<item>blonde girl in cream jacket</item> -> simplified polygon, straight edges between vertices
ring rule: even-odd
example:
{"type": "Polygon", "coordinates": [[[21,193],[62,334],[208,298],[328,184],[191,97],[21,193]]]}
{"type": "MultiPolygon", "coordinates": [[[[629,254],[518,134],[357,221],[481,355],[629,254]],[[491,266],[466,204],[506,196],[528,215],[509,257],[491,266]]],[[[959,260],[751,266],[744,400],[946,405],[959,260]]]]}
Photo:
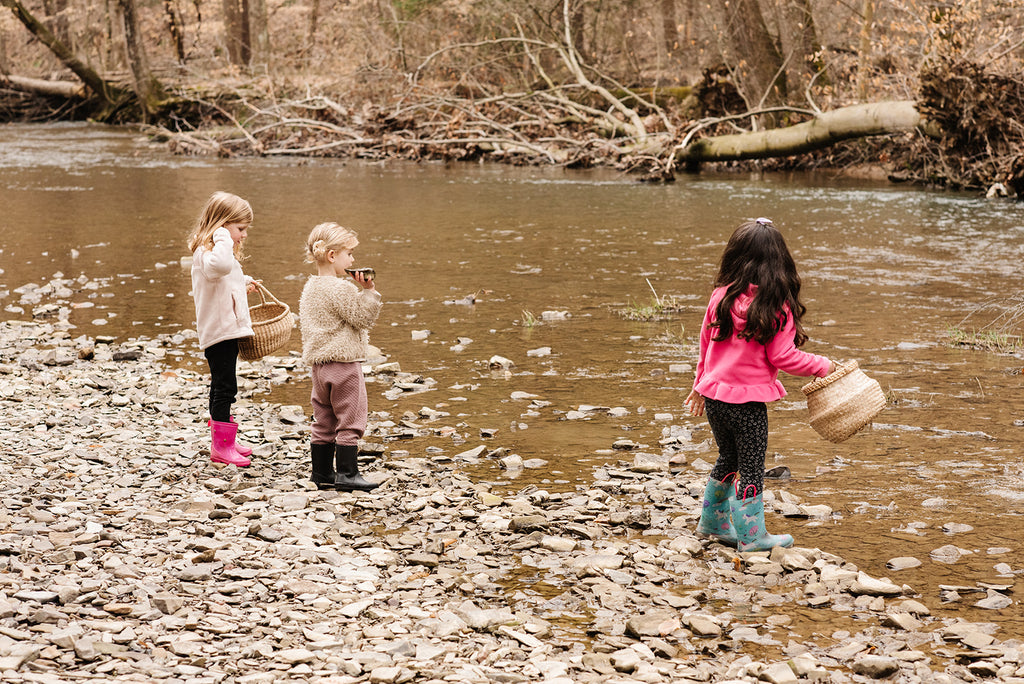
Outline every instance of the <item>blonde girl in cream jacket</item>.
{"type": "Polygon", "coordinates": [[[367,356],[369,330],[375,323],[382,306],[381,296],[376,290],[373,277],[360,272],[345,273],[354,263],[353,251],[359,243],[355,232],[329,221],[315,226],[307,238],[307,260],[316,264],[317,274],[310,277],[305,285],[300,299],[299,312],[304,360],[311,365],[312,383],[311,400],[314,418],[311,430],[311,481],[321,489],[333,488],[342,491],[370,491],[379,485],[363,479],[358,470],[358,442],[366,428],[368,404],[361,363],[367,356]]]}

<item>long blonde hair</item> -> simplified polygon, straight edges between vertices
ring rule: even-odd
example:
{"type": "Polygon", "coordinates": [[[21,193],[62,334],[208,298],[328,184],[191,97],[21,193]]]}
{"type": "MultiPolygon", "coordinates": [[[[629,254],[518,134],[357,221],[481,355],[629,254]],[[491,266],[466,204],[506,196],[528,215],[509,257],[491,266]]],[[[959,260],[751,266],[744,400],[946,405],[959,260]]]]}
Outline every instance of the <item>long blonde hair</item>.
{"type": "Polygon", "coordinates": [[[310,263],[321,263],[326,260],[327,252],[331,250],[354,249],[359,243],[355,232],[334,222],[325,222],[314,227],[307,238],[306,251],[306,261],[310,263]]]}
{"type": "MultiPolygon", "coordinates": [[[[191,253],[202,246],[209,250],[213,250],[213,241],[212,236],[215,230],[229,224],[238,223],[251,224],[253,220],[253,213],[249,202],[236,195],[222,191],[218,191],[213,193],[207,202],[188,239],[188,246],[191,253]]],[[[236,256],[241,257],[241,248],[236,246],[235,251],[236,256]]]]}

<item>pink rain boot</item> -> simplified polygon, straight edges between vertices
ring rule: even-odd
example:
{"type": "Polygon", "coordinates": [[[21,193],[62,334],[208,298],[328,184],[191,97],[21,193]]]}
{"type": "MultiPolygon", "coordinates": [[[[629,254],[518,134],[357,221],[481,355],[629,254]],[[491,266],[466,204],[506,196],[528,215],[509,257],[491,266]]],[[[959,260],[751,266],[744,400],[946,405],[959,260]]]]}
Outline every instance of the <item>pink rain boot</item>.
{"type": "MultiPolygon", "coordinates": [[[[252,448],[248,446],[235,441],[233,447],[236,452],[241,456],[246,458],[252,455],[252,448]]],[[[231,424],[236,424],[232,415],[230,419],[231,424]]],[[[213,421],[209,419],[208,426],[212,427],[213,421]]]]}
{"type": "Polygon", "coordinates": [[[250,460],[238,453],[235,449],[235,439],[238,427],[235,423],[227,422],[210,421],[212,443],[211,448],[211,462],[224,463],[234,465],[238,467],[245,467],[250,465],[250,460]]]}
{"type": "MultiPolygon", "coordinates": [[[[252,453],[252,448],[247,445],[240,443],[236,441],[234,447],[236,452],[240,455],[244,457],[249,457],[252,453]]],[[[232,423],[235,423],[233,416],[229,418],[232,423]]]]}

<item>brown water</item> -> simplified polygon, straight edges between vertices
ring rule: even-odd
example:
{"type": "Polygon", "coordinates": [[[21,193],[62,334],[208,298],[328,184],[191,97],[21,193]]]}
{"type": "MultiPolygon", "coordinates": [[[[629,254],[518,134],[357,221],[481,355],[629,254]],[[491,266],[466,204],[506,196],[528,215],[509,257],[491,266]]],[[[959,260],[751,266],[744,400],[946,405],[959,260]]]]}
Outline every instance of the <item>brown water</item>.
{"type": "MultiPolygon", "coordinates": [[[[458,165],[367,164],[285,159],[218,160],[172,157],[123,130],[78,126],[0,126],[0,306],[8,318],[30,317],[15,288],[48,282],[57,272],[95,284],[74,296],[74,335],[154,336],[193,325],[188,270],[180,266],[186,232],[209,193],[220,188],[250,198],[256,215],[244,268],[295,308],[308,267],[302,260],[305,235],[316,222],[335,219],[360,233],[357,265],[373,265],[387,304],[371,340],[404,369],[436,380],[435,390],[389,401],[382,385],[370,386],[371,410],[388,412],[394,420],[425,407],[451,414],[427,425],[457,427],[457,437],[439,436],[429,444],[449,456],[483,443],[549,463],[511,480],[490,461],[473,476],[514,491],[533,483],[554,491],[592,482],[593,467],[613,459],[611,443],[625,437],[657,451],[664,427],[691,425],[698,440],[708,437],[704,422],[684,415],[681,406],[693,374],[668,372],[670,364],[694,361],[693,344],[720,252],[731,230],[746,217],[771,216],[783,229],[803,275],[810,351],[859,362],[892,398],[874,429],[835,446],[819,438],[807,425],[800,378],[783,378],[791,396],[770,408],[769,466],[788,465],[794,479],[768,485],[834,508],[841,516],[835,522],[774,520],[774,528],[791,532],[800,544],[837,553],[869,573],[913,586],[936,614],[1000,623],[999,637],[1024,636],[1020,604],[996,613],[970,607],[982,595],[967,595],[960,604],[941,604],[939,584],[1014,583],[994,569],[1000,562],[1022,571],[1024,401],[1020,356],[949,347],[946,331],[981,305],[1020,293],[1024,214],[1020,204],[876,184],[808,177],[683,176],[673,185],[643,185],[613,172],[458,165]],[[653,289],[684,304],[677,315],[659,322],[630,322],[621,313],[631,305],[650,305],[653,289]],[[584,404],[626,408],[628,415],[569,422],[564,414],[584,404]],[[973,552],[953,565],[930,560],[929,552],[948,543],[973,552]],[[915,555],[923,566],[900,572],[886,570],[886,560],[915,555]],[[489,370],[487,361],[496,353],[516,363],[509,376],[489,370]],[[526,401],[509,399],[514,390],[536,394],[551,404],[531,411],[526,401]],[[543,311],[567,311],[572,317],[529,326],[525,311],[540,319],[543,311]],[[950,522],[971,525],[973,530],[949,535],[940,527],[950,522]],[[528,356],[527,351],[550,346],[551,356],[528,356]],[[476,305],[451,303],[473,293],[476,305]],[[432,331],[425,341],[412,340],[419,330],[432,331]]],[[[267,399],[302,406],[308,401],[308,379],[298,376],[267,399]]],[[[825,634],[844,627],[843,617],[825,615],[833,624],[815,629],[825,634]]],[[[190,346],[181,359],[203,370],[190,346]]]]}

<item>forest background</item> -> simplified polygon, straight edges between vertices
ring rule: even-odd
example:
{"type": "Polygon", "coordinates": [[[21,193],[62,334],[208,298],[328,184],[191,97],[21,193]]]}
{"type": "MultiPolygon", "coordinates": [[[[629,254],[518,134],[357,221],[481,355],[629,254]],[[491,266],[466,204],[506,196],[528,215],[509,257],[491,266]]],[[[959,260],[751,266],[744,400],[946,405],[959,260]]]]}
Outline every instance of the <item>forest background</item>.
{"type": "Polygon", "coordinates": [[[837,169],[846,173],[883,173],[889,179],[1024,198],[1024,0],[198,0],[0,0],[11,11],[0,14],[0,121],[84,119],[140,125],[178,153],[477,159],[574,167],[610,165],[652,180],[670,181],[678,171],[704,168],[837,169]]]}

